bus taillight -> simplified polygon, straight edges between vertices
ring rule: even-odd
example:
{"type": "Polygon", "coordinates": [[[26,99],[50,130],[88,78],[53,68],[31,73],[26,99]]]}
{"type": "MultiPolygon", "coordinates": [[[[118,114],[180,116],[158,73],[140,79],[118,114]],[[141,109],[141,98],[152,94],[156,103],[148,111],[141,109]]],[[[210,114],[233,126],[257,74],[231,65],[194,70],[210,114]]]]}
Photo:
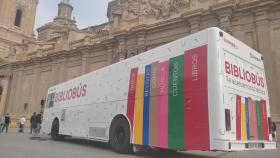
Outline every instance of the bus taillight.
{"type": "Polygon", "coordinates": [[[225,119],[226,127],[226,131],[230,131],[231,129],[231,122],[230,113],[230,109],[225,109],[225,119]]]}

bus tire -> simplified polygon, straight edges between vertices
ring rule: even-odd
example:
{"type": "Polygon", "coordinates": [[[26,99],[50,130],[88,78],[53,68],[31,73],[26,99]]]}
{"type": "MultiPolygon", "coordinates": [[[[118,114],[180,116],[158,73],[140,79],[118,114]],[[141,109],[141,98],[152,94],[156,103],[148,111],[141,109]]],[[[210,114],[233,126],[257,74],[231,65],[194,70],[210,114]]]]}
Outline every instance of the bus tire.
{"type": "Polygon", "coordinates": [[[118,153],[127,154],[132,153],[132,146],[130,142],[130,127],[127,120],[124,118],[118,118],[114,120],[111,126],[110,131],[109,137],[110,139],[110,143],[113,150],[118,153]]]}
{"type": "Polygon", "coordinates": [[[51,138],[56,141],[64,139],[64,136],[60,135],[59,134],[59,123],[58,119],[55,119],[52,124],[51,133],[51,138]]]}

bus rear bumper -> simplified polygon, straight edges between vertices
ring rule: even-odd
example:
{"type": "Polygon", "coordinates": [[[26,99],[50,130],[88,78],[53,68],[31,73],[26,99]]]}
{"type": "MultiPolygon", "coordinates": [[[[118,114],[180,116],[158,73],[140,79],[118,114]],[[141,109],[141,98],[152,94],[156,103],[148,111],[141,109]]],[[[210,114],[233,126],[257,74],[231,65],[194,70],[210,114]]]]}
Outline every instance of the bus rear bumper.
{"type": "Polygon", "coordinates": [[[233,151],[250,150],[263,150],[276,149],[276,142],[268,141],[228,141],[228,151],[233,151]]]}
{"type": "Polygon", "coordinates": [[[276,143],[277,142],[271,141],[261,141],[263,140],[257,141],[234,141],[216,140],[215,142],[217,143],[214,150],[229,151],[236,151],[253,150],[272,150],[277,148],[276,143]]]}

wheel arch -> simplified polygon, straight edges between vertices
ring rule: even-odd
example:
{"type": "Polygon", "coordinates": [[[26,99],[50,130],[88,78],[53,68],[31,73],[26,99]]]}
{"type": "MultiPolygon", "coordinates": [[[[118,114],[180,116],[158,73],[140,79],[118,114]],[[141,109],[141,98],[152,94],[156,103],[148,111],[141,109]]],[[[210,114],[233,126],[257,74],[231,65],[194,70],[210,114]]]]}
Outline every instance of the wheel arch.
{"type": "Polygon", "coordinates": [[[51,120],[53,120],[51,124],[51,129],[55,121],[57,121],[60,129],[60,121],[58,117],[55,117],[51,120]]]}
{"type": "Polygon", "coordinates": [[[60,121],[58,117],[54,117],[52,123],[52,125],[55,121],[59,121],[57,122],[60,123],[60,121]]]}
{"type": "MultiPolygon", "coordinates": [[[[109,131],[109,137],[110,135],[110,131],[111,133],[112,126],[115,121],[116,120],[121,119],[121,118],[126,120],[130,128],[130,137],[132,137],[132,132],[131,134],[132,130],[131,124],[127,116],[123,114],[119,114],[115,116],[112,120],[110,124],[109,131]]],[[[110,142],[110,137],[109,140],[110,142]]]]}

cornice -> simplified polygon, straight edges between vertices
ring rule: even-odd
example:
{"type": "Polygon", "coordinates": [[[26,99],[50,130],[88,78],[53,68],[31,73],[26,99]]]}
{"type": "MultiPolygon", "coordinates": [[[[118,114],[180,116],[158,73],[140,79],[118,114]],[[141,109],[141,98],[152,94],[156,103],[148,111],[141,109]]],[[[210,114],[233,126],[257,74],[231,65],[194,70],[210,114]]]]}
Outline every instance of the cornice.
{"type": "Polygon", "coordinates": [[[211,10],[214,12],[226,9],[230,9],[234,10],[236,4],[236,0],[227,0],[229,1],[225,1],[223,2],[217,3],[211,6],[210,9],[211,10]]]}
{"type": "Polygon", "coordinates": [[[182,18],[180,16],[178,17],[167,20],[158,22],[159,23],[152,24],[148,26],[148,29],[152,29],[156,27],[165,27],[169,25],[173,25],[179,22],[182,22],[182,18]]]}
{"type": "Polygon", "coordinates": [[[202,16],[202,15],[205,11],[202,9],[195,9],[197,10],[193,10],[189,12],[183,13],[181,16],[182,19],[187,19],[195,17],[199,17],[202,16]]]}
{"type": "Polygon", "coordinates": [[[138,33],[146,32],[148,25],[144,24],[140,24],[142,25],[138,25],[136,26],[131,28],[130,31],[132,32],[136,32],[136,33],[140,32],[138,33]]]}
{"type": "Polygon", "coordinates": [[[266,7],[266,8],[268,7],[269,8],[275,4],[277,4],[278,3],[279,5],[279,0],[277,3],[277,0],[254,0],[256,1],[252,1],[245,3],[240,3],[237,5],[235,10],[238,11],[245,11],[249,10],[251,11],[257,8],[261,8],[266,7]]]}
{"type": "Polygon", "coordinates": [[[124,30],[119,30],[112,33],[112,35],[117,39],[121,39],[126,38],[126,37],[129,32],[130,31],[124,30]]]}
{"type": "Polygon", "coordinates": [[[15,31],[12,29],[0,26],[0,31],[2,29],[16,35],[21,37],[22,38],[30,38],[30,36],[26,36],[23,32],[19,32],[15,31]]]}

